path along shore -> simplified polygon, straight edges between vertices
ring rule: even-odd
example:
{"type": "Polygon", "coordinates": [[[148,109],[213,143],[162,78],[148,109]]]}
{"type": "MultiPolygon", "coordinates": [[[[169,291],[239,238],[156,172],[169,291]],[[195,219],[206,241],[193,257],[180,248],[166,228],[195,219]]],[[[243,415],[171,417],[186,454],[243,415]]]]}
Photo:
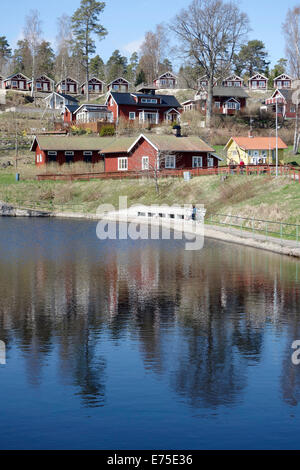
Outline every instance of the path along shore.
{"type": "MultiPolygon", "coordinates": [[[[245,231],[234,228],[223,227],[206,224],[204,226],[204,237],[261,249],[281,254],[300,258],[300,243],[290,240],[281,239],[245,231]]],[[[106,221],[113,220],[108,216],[104,216],[100,214],[93,214],[69,212],[49,212],[26,209],[19,209],[1,202],[0,203],[0,216],[25,217],[51,217],[80,219],[97,220],[105,219],[106,221]]],[[[132,217],[126,217],[128,222],[147,223],[147,221],[142,220],[132,217]]],[[[185,225],[185,232],[196,233],[194,225],[190,231],[185,225]]],[[[171,229],[180,230],[179,226],[171,223],[171,229]]]]}

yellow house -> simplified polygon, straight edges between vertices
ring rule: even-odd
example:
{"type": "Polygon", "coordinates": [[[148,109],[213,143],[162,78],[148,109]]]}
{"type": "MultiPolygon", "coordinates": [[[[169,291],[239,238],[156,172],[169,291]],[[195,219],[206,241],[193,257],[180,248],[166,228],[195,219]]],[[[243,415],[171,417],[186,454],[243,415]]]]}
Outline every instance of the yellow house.
{"type": "MultiPolygon", "coordinates": [[[[238,164],[243,161],[245,165],[270,164],[268,165],[276,164],[276,137],[231,137],[229,141],[224,148],[227,152],[227,163],[228,165],[231,161],[238,164]]],[[[287,145],[283,142],[281,138],[278,138],[278,159],[280,164],[284,164],[284,150],[287,149],[287,145]]]]}

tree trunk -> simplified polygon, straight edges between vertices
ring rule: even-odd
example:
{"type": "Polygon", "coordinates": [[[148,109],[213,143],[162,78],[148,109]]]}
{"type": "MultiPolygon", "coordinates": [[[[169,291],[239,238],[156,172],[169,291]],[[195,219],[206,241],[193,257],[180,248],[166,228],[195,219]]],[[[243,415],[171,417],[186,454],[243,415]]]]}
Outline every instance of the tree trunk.
{"type": "Polygon", "coordinates": [[[206,127],[209,128],[211,127],[212,112],[213,106],[213,83],[214,79],[212,73],[208,81],[207,99],[206,104],[206,127]]]}
{"type": "Polygon", "coordinates": [[[35,96],[34,95],[35,83],[35,54],[33,51],[33,56],[32,73],[32,78],[31,93],[31,97],[35,96]]]}
{"type": "Polygon", "coordinates": [[[298,153],[299,141],[298,121],[298,104],[296,104],[296,113],[295,126],[294,137],[293,152],[295,156],[298,153]]]}

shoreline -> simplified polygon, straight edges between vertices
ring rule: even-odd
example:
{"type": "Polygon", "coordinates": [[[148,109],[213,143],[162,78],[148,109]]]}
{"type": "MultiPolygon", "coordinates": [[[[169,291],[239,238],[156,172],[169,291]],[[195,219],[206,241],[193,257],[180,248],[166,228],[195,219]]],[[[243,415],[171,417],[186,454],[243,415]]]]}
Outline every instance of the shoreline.
{"type": "MultiPolygon", "coordinates": [[[[209,238],[225,242],[238,244],[268,251],[297,258],[300,258],[300,243],[298,244],[294,241],[286,240],[282,240],[271,236],[267,237],[266,236],[233,228],[227,228],[204,224],[204,239],[209,238]]],[[[10,210],[5,212],[2,210],[1,216],[20,217],[52,217],[68,219],[102,220],[111,221],[116,219],[107,215],[99,214],[92,214],[68,212],[49,212],[26,209],[19,209],[9,206],[10,210]]],[[[145,225],[150,225],[147,220],[143,220],[133,217],[128,216],[125,219],[119,218],[119,222],[133,222],[145,225]]],[[[172,222],[169,227],[173,230],[183,232],[182,225],[181,227],[172,222]]],[[[196,235],[195,226],[191,225],[190,229],[185,226],[185,232],[196,235]]],[[[158,224],[163,227],[163,224],[158,224]]],[[[199,226],[203,228],[203,225],[199,226]]]]}

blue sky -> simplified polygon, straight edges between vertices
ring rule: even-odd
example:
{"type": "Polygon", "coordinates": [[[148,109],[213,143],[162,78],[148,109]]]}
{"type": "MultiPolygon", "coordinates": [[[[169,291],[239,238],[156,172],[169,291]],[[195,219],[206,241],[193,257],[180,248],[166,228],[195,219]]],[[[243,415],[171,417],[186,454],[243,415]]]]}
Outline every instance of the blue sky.
{"type": "MultiPolygon", "coordinates": [[[[101,18],[103,25],[108,29],[109,34],[104,41],[97,43],[97,51],[106,61],[115,49],[120,49],[123,54],[129,56],[135,50],[142,41],[145,32],[154,28],[157,23],[164,22],[168,23],[180,9],[186,6],[190,2],[179,0],[127,0],[107,0],[105,11],[101,18]]],[[[15,0],[12,4],[1,1],[1,26],[0,35],[5,35],[13,48],[22,36],[24,20],[30,9],[39,9],[43,23],[44,36],[48,41],[55,42],[57,18],[64,13],[71,15],[80,4],[80,0],[51,0],[50,2],[33,0],[15,0]]],[[[240,0],[239,4],[241,9],[249,15],[252,30],[249,35],[249,39],[259,39],[264,41],[270,54],[270,58],[273,64],[280,58],[284,56],[284,42],[281,31],[281,26],[288,8],[300,3],[300,0],[286,0],[283,4],[281,0],[240,0]]]]}

